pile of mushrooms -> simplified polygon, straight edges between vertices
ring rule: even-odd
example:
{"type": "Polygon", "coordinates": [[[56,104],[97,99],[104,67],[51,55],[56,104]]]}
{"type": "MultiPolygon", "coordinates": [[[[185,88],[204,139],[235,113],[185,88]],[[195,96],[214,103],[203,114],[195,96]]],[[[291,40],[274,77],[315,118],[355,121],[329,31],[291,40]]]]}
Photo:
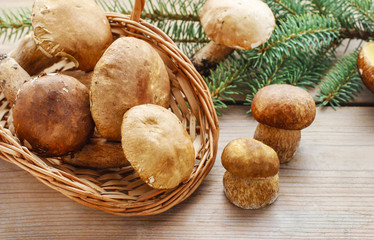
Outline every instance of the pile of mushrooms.
{"type": "Polygon", "coordinates": [[[168,71],[170,60],[145,41],[132,37],[120,37],[114,41],[108,20],[100,8],[91,0],[67,0],[63,1],[43,0],[35,0],[32,11],[32,20],[33,32],[23,38],[10,54],[0,56],[0,87],[11,107],[14,131],[21,142],[32,151],[42,157],[58,157],[62,163],[91,168],[115,168],[131,165],[145,183],[154,188],[161,189],[174,188],[184,181],[188,180],[193,170],[195,162],[195,150],[191,139],[184,126],[174,114],[168,110],[170,102],[170,77],[172,71],[168,71]],[[76,70],[57,73],[46,73],[48,68],[61,60],[73,63],[76,70]]]}

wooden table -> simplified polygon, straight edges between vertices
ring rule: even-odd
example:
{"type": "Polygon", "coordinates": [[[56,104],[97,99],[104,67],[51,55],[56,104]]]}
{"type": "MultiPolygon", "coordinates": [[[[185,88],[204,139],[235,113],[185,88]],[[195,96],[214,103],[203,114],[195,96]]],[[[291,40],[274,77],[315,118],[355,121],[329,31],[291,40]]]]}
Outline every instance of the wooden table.
{"type": "MultiPolygon", "coordinates": [[[[231,140],[241,137],[252,137],[257,123],[250,115],[246,114],[247,107],[239,106],[231,106],[220,119],[220,134],[218,154],[214,167],[197,191],[185,201],[168,211],[156,216],[134,217],[121,217],[85,207],[71,200],[44,185],[18,167],[0,159],[0,239],[225,239],[328,239],[374,239],[374,95],[365,90],[352,105],[340,108],[335,111],[330,108],[318,108],[316,119],[312,125],[303,131],[300,148],[295,157],[290,163],[281,165],[280,174],[280,192],[278,200],[272,206],[259,210],[243,210],[236,207],[227,200],[223,193],[222,178],[224,171],[220,158],[224,146],[231,140]]],[[[13,6],[14,2],[0,0],[1,5],[13,6]]],[[[12,44],[6,43],[1,50],[11,49],[12,44]]],[[[18,3],[29,6],[32,1],[24,0],[18,3]]]]}

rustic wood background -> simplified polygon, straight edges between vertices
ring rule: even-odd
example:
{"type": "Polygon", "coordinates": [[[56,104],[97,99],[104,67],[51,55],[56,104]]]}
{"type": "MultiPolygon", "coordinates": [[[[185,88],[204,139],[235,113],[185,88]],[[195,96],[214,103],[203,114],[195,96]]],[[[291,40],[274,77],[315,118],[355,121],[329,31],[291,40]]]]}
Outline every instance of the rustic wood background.
{"type": "MultiPolygon", "coordinates": [[[[246,114],[248,107],[240,106],[231,106],[220,118],[220,134],[218,156],[214,167],[197,191],[185,201],[166,212],[155,216],[133,217],[121,217],[85,207],[71,200],[44,185],[18,167],[0,159],[0,239],[226,239],[374,239],[374,95],[365,90],[351,105],[334,110],[330,108],[318,108],[316,119],[312,125],[302,131],[302,138],[299,151],[291,162],[281,165],[280,174],[280,192],[278,200],[272,205],[260,210],[242,210],[229,203],[223,193],[222,178],[224,171],[220,159],[221,152],[228,142],[238,137],[252,137],[257,123],[250,115],[246,114]]],[[[32,0],[9,1],[0,0],[0,8],[13,8],[19,6],[32,6],[32,0]]],[[[8,52],[15,43],[5,43],[0,45],[0,53],[8,52]]]]}

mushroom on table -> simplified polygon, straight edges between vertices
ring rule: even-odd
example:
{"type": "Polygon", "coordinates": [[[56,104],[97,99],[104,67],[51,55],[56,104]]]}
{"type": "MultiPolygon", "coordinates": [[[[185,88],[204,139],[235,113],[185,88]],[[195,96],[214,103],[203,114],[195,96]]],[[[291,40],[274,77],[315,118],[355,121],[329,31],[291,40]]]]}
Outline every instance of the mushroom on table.
{"type": "Polygon", "coordinates": [[[314,120],[316,112],[316,108],[315,103],[311,95],[305,90],[299,87],[285,84],[275,84],[264,87],[256,93],[252,102],[251,109],[253,116],[259,123],[255,131],[254,138],[270,146],[277,152],[280,163],[284,163],[290,161],[295,154],[298,148],[301,137],[301,133],[300,130],[309,126],[314,120]]]}
{"type": "Polygon", "coordinates": [[[249,209],[258,209],[273,203],[277,198],[278,194],[279,182],[278,171],[279,173],[279,161],[277,155],[273,149],[259,141],[249,138],[239,138],[228,143],[224,149],[221,158],[222,164],[226,170],[223,178],[223,182],[225,194],[229,201],[240,208],[249,209]]]}

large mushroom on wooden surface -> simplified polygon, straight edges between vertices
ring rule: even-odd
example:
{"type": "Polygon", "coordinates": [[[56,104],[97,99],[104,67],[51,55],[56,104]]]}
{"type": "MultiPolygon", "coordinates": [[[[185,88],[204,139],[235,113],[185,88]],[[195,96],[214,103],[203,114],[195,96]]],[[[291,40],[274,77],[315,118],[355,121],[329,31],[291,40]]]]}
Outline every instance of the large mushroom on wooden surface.
{"type": "Polygon", "coordinates": [[[270,37],[275,27],[275,18],[271,10],[268,5],[260,0],[234,0],[230,1],[222,0],[208,0],[203,7],[200,16],[200,20],[205,33],[211,40],[207,45],[202,48],[193,56],[191,60],[198,71],[202,72],[213,67],[226,58],[236,49],[240,49],[247,50],[255,48],[266,42],[270,37]]]}
{"type": "Polygon", "coordinates": [[[132,108],[124,114],[121,130],[122,134],[122,147],[126,158],[139,175],[142,180],[155,189],[168,189],[173,188],[189,178],[193,170],[195,161],[195,152],[192,141],[185,128],[174,113],[160,106],[152,104],[144,104],[132,108]]]}
{"type": "Polygon", "coordinates": [[[28,74],[32,76],[41,73],[45,69],[51,66],[61,60],[59,57],[47,56],[41,48],[35,43],[34,38],[34,34],[35,33],[31,32],[25,36],[20,40],[16,46],[8,55],[14,59],[28,74]]]}
{"type": "Polygon", "coordinates": [[[284,163],[290,161],[295,154],[298,148],[301,137],[301,130],[309,126],[314,120],[316,112],[316,108],[315,103],[311,95],[305,90],[299,87],[283,84],[273,84],[262,88],[256,93],[251,106],[252,115],[259,123],[254,134],[254,138],[273,148],[277,152],[280,163],[284,163]]]}
{"type": "Polygon", "coordinates": [[[257,140],[248,138],[240,138],[232,141],[227,144],[222,152],[221,161],[223,166],[226,170],[223,179],[224,190],[227,198],[235,205],[244,209],[258,209],[273,203],[276,199],[278,195],[279,181],[278,173],[279,169],[279,161],[276,152],[270,147],[257,140]]]}
{"type": "Polygon", "coordinates": [[[121,126],[123,115],[127,110],[134,106],[147,103],[156,104],[165,107],[169,107],[170,97],[170,83],[167,71],[164,63],[159,55],[153,47],[143,40],[132,37],[123,37],[118,39],[109,47],[95,67],[92,78],[90,98],[91,100],[91,111],[98,131],[102,137],[112,140],[119,141],[121,138],[121,126]]]}
{"type": "Polygon", "coordinates": [[[17,93],[23,84],[30,79],[30,75],[19,65],[17,61],[5,54],[0,56],[0,88],[5,97],[10,104],[13,105],[16,99],[17,93]]]}
{"type": "Polygon", "coordinates": [[[61,1],[49,0],[35,0],[32,11],[32,26],[34,30],[34,39],[36,43],[47,56],[56,57],[65,57],[74,62],[77,68],[85,71],[92,70],[106,49],[112,42],[112,34],[109,22],[104,13],[93,0],[65,0],[61,1]]]}
{"type": "Polygon", "coordinates": [[[358,57],[358,71],[365,86],[373,93],[374,93],[374,41],[372,41],[367,43],[360,49],[358,57]]]}
{"type": "Polygon", "coordinates": [[[54,74],[39,77],[25,83],[19,90],[13,109],[13,118],[16,134],[21,141],[34,152],[46,157],[59,156],[78,150],[86,143],[93,132],[94,128],[94,124],[90,114],[89,97],[89,92],[87,88],[76,79],[65,75],[54,74]]]}

